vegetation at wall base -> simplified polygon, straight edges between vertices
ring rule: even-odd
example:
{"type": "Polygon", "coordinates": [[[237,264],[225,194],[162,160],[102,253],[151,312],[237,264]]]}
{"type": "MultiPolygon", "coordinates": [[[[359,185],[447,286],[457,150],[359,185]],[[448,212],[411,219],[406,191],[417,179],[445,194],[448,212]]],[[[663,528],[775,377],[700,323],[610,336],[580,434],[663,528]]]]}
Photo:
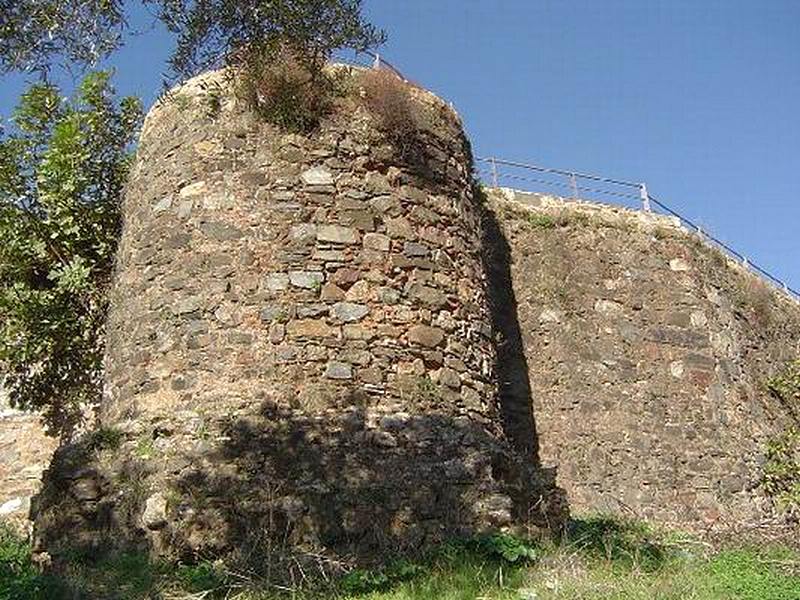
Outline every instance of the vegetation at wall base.
{"type": "Polygon", "coordinates": [[[273,587],[250,572],[238,572],[221,563],[201,562],[189,566],[150,562],[144,555],[124,555],[93,566],[77,563],[68,567],[61,579],[40,575],[32,562],[29,546],[8,529],[0,529],[0,600],[83,598],[118,600],[226,598],[241,600],[323,600],[587,600],[800,600],[800,551],[770,545],[712,548],[707,544],[674,532],[656,531],[642,523],[601,516],[573,521],[561,540],[529,540],[503,534],[449,541],[422,557],[393,560],[380,567],[352,571],[339,579],[292,589],[273,587]]]}

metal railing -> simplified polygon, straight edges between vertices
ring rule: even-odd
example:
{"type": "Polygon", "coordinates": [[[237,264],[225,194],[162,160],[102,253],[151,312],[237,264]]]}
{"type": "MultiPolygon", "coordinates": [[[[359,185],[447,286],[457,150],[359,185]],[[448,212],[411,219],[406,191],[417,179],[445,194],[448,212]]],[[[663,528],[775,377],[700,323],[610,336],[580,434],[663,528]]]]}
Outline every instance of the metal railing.
{"type": "Polygon", "coordinates": [[[575,171],[548,167],[499,159],[494,157],[484,158],[479,157],[475,160],[488,166],[484,169],[478,169],[478,173],[486,178],[494,187],[499,187],[501,179],[535,184],[539,190],[546,189],[566,190],[573,199],[590,199],[587,194],[602,198],[611,198],[617,203],[633,205],[631,201],[640,202],[643,209],[650,212],[647,190],[645,184],[575,171]]]}
{"type": "Polygon", "coordinates": [[[695,232],[705,242],[717,248],[734,260],[758,276],[767,281],[796,301],[800,301],[800,291],[790,286],[783,280],[760,265],[748,259],[745,255],[714,236],[693,221],[678,212],[648,192],[646,184],[564,169],[553,168],[490,157],[477,157],[476,161],[480,167],[476,170],[483,180],[494,187],[499,187],[507,181],[533,185],[536,191],[567,190],[572,199],[608,201],[648,212],[662,212],[676,218],[691,231],[695,232]]]}
{"type": "Polygon", "coordinates": [[[333,56],[334,60],[354,65],[368,68],[388,70],[401,79],[405,81],[410,82],[401,71],[392,64],[386,60],[378,53],[368,50],[363,51],[343,52],[336,52],[333,56]]]}

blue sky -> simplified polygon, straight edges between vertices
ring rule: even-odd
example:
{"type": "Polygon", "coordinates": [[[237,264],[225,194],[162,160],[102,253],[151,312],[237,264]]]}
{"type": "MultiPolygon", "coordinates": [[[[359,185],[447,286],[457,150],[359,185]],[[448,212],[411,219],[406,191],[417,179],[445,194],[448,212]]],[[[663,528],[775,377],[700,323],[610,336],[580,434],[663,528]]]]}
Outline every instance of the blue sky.
{"type": "MultiPolygon", "coordinates": [[[[800,115],[800,3],[796,0],[591,0],[574,1],[494,0],[364,0],[371,21],[387,30],[390,40],[380,52],[410,78],[451,101],[463,117],[476,153],[646,182],[650,192],[800,289],[800,115]]],[[[141,95],[148,105],[157,97],[172,39],[139,7],[130,19],[137,28],[150,31],[132,39],[113,59],[119,91],[141,95]]],[[[0,113],[7,115],[21,87],[21,77],[5,77],[0,98],[0,113]]]]}

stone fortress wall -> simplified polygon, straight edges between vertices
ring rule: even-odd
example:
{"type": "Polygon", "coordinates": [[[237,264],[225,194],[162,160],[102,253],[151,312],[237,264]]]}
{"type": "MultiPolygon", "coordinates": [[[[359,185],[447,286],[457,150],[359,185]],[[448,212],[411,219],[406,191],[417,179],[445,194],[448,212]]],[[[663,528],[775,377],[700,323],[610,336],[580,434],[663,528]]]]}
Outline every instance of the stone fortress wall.
{"type": "Polygon", "coordinates": [[[107,330],[106,396],[99,416],[102,427],[124,433],[118,448],[101,449],[94,467],[85,468],[85,452],[65,452],[57,461],[42,497],[36,523],[38,544],[55,555],[65,530],[82,531],[84,544],[94,547],[131,533],[158,555],[225,553],[276,535],[297,547],[321,547],[350,554],[367,554],[376,548],[413,547],[463,533],[525,521],[537,526],[562,517],[558,493],[508,442],[499,417],[493,337],[481,238],[482,205],[473,194],[469,149],[457,115],[436,97],[411,87],[407,91],[423,116],[424,162],[411,162],[396,154],[356,95],[309,136],[283,134],[243,111],[232,97],[224,100],[219,115],[204,113],[206,90],[216,73],[188,82],[148,114],[124,203],[125,220],[107,330]]]}
{"type": "Polygon", "coordinates": [[[500,189],[489,194],[511,249],[512,277],[528,368],[542,463],[558,465],[558,484],[568,491],[570,510],[622,513],[699,531],[763,522],[774,517],[774,508],[760,487],[767,442],[798,418],[764,389],[767,380],[800,354],[800,305],[682,228],[674,218],[606,206],[500,189]]]}
{"type": "Polygon", "coordinates": [[[16,410],[11,407],[6,393],[0,384],[0,519],[20,524],[26,522],[30,505],[30,499],[39,489],[42,474],[50,460],[56,445],[56,440],[46,435],[45,430],[38,416],[16,410]]]}
{"type": "MultiPolygon", "coordinates": [[[[564,518],[560,496],[544,467],[558,469],[557,485],[567,491],[570,511],[617,511],[696,530],[771,518],[774,510],[758,488],[766,441],[791,422],[791,416],[764,392],[763,382],[800,352],[800,308],[696,239],[669,218],[507,190],[488,190],[489,214],[472,188],[468,147],[457,116],[439,100],[417,89],[412,92],[428,113],[426,170],[396,158],[364,107],[354,102],[310,137],[279,134],[226,100],[219,115],[209,115],[205,102],[215,74],[188,83],[149,114],[125,202],[126,221],[109,324],[107,387],[101,425],[123,433],[118,447],[93,448],[88,468],[86,448],[61,451],[38,506],[40,545],[49,549],[67,528],[90,546],[126,522],[137,540],[157,552],[222,552],[241,543],[254,523],[278,522],[294,543],[354,550],[384,545],[415,545],[468,529],[507,524],[529,509],[523,498],[546,501],[529,515],[536,524],[564,518]]],[[[5,412],[0,421],[0,505],[22,512],[51,450],[30,418],[5,412]]]]}

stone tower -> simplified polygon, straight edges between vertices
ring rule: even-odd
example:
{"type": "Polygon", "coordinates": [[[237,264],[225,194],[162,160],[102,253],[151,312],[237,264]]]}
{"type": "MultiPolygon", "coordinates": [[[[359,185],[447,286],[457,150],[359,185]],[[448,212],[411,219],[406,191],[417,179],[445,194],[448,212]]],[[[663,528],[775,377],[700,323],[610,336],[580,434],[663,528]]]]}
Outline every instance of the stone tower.
{"type": "Polygon", "coordinates": [[[424,157],[396,153],[355,91],[309,136],[283,133],[253,117],[229,95],[218,96],[225,80],[219,73],[199,77],[178,88],[148,114],[124,203],[125,222],[108,325],[106,390],[101,427],[122,432],[120,447],[98,450],[94,468],[80,467],[79,452],[63,452],[41,498],[37,528],[41,547],[56,553],[64,530],[88,531],[82,539],[87,545],[133,543],[161,555],[228,553],[252,540],[281,538],[294,548],[319,548],[356,555],[382,548],[401,549],[434,542],[449,536],[523,522],[542,526],[562,515],[553,490],[507,442],[497,407],[496,357],[482,256],[482,206],[473,193],[469,147],[455,111],[429,93],[407,85],[408,102],[415,108],[424,157]]]}

